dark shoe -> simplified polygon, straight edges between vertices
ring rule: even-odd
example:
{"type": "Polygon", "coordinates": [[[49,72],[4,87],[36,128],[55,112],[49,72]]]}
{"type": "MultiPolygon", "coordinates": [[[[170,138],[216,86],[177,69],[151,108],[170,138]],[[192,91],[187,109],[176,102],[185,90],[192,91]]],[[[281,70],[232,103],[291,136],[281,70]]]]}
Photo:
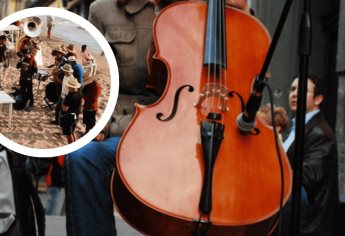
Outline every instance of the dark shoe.
{"type": "Polygon", "coordinates": [[[59,125],[59,124],[56,120],[52,120],[51,122],[50,120],[50,123],[55,125],[59,125]]]}
{"type": "Polygon", "coordinates": [[[27,112],[30,112],[33,108],[33,106],[27,106],[23,109],[27,112]]]}

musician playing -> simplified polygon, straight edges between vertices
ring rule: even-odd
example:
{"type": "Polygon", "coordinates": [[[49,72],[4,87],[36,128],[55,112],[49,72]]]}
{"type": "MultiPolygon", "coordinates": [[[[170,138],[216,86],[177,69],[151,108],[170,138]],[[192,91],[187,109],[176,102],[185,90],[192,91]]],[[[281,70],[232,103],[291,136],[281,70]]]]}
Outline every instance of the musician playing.
{"type": "Polygon", "coordinates": [[[37,50],[41,49],[38,46],[38,45],[30,36],[26,35],[19,43],[17,56],[22,57],[24,53],[23,52],[24,49],[28,49],[34,57],[36,54],[37,50]]]}
{"type": "Polygon", "coordinates": [[[20,89],[21,93],[24,98],[24,99],[28,99],[28,102],[25,107],[25,110],[28,111],[32,110],[34,102],[33,87],[33,77],[37,72],[37,64],[35,60],[35,59],[27,48],[24,48],[22,51],[23,56],[17,64],[17,69],[20,69],[20,89]]]}
{"type": "MultiPolygon", "coordinates": [[[[116,234],[113,204],[110,195],[109,184],[110,176],[113,170],[117,145],[123,130],[130,120],[134,110],[133,103],[150,104],[158,98],[157,94],[146,87],[148,80],[148,70],[146,60],[147,52],[152,44],[152,23],[158,10],[177,0],[163,0],[159,1],[141,0],[100,0],[93,3],[90,8],[89,21],[95,25],[105,36],[112,48],[118,63],[120,82],[119,96],[114,113],[115,122],[113,122],[111,132],[113,136],[99,142],[91,142],[82,148],[68,155],[65,162],[64,171],[66,190],[66,215],[67,235],[107,235],[112,236],[116,234]],[[98,207],[93,207],[96,202],[98,207]]],[[[249,13],[249,7],[246,0],[227,0],[226,4],[234,6],[249,13]]]]}

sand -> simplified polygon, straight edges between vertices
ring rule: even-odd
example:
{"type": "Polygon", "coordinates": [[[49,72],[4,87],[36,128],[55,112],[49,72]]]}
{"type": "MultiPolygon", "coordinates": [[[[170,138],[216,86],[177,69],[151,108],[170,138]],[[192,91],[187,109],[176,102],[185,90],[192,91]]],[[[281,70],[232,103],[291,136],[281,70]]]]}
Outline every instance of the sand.
{"type": "MultiPolygon", "coordinates": [[[[54,109],[48,108],[44,98],[46,95],[45,89],[48,83],[52,82],[54,78],[50,77],[45,81],[34,79],[33,83],[34,103],[34,108],[28,112],[24,110],[13,110],[12,123],[11,127],[8,127],[8,105],[3,105],[0,114],[0,133],[15,142],[22,145],[33,148],[53,148],[60,147],[67,144],[67,140],[66,136],[62,135],[62,129],[57,125],[50,124],[50,121],[54,120],[54,109]]],[[[95,58],[97,63],[97,78],[101,86],[101,96],[99,99],[99,109],[97,113],[97,120],[99,120],[105,109],[109,95],[110,89],[110,74],[105,56],[101,55],[100,53],[89,50],[95,58]]],[[[49,73],[52,70],[45,67],[54,63],[54,59],[51,54],[51,50],[58,47],[62,44],[68,45],[70,42],[55,38],[49,39],[45,35],[40,35],[39,40],[36,37],[35,41],[40,41],[41,48],[44,66],[39,67],[39,70],[43,70],[49,73]]],[[[10,67],[0,72],[1,78],[1,89],[8,94],[14,93],[14,88],[19,88],[19,71],[15,66],[15,60],[10,67]]],[[[75,132],[77,139],[81,137],[85,131],[85,127],[82,123],[82,114],[80,114],[78,123],[75,132]]],[[[79,55],[81,46],[82,45],[74,43],[79,55]]],[[[78,54],[78,62],[81,64],[81,58],[78,54]]]]}

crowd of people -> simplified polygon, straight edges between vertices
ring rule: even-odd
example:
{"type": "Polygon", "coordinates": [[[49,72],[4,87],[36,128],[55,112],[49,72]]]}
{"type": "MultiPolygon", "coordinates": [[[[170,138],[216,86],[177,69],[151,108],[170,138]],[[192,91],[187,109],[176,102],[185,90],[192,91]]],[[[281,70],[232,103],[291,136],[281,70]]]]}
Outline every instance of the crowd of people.
{"type": "MultiPolygon", "coordinates": [[[[111,174],[114,170],[117,147],[123,131],[127,126],[135,110],[133,104],[137,102],[144,105],[151,104],[157,100],[161,94],[155,90],[147,87],[151,65],[146,64],[148,50],[152,50],[152,24],[158,11],[175,1],[163,0],[159,1],[143,0],[138,1],[130,0],[117,0],[115,5],[113,0],[98,0],[90,5],[89,21],[93,24],[106,36],[115,54],[118,64],[120,80],[120,91],[116,108],[108,126],[102,131],[103,135],[98,139],[71,153],[66,156],[63,168],[63,176],[66,193],[66,221],[67,235],[116,235],[113,202],[110,195],[109,182],[111,174]]],[[[335,235],[336,212],[338,199],[337,164],[337,149],[335,135],[322,114],[322,103],[324,99],[324,93],[321,79],[311,74],[308,78],[308,88],[306,100],[305,137],[302,183],[300,236],[331,236],[335,235]]],[[[94,114],[97,110],[97,105],[89,95],[100,93],[99,88],[94,80],[80,75],[80,66],[76,63],[77,55],[73,54],[73,46],[69,44],[66,48],[54,49],[56,71],[52,74],[61,88],[59,95],[60,99],[56,106],[54,124],[62,124],[69,143],[75,140],[73,130],[78,112],[80,97],[78,90],[83,83],[84,103],[83,117],[87,133],[94,124],[94,114]]],[[[284,107],[275,107],[272,115],[270,105],[262,108],[259,112],[260,120],[267,125],[272,125],[273,118],[281,138],[281,143],[292,166],[294,160],[295,136],[295,119],[290,120],[284,107]]],[[[289,95],[289,107],[292,114],[296,115],[297,105],[298,77],[293,77],[289,95]]],[[[280,224],[284,225],[283,230],[280,235],[288,235],[290,224],[289,220],[291,203],[291,198],[284,208],[285,214],[280,224]]],[[[235,7],[250,15],[249,5],[246,0],[226,0],[227,4],[235,7]]],[[[82,65],[93,58],[83,47],[82,52],[82,65]]]]}
{"type": "MultiPolygon", "coordinates": [[[[60,125],[63,133],[67,138],[68,143],[74,142],[77,138],[74,132],[78,121],[79,114],[83,112],[83,123],[86,127],[84,134],[95,126],[98,107],[98,100],[101,94],[100,82],[96,79],[97,75],[97,65],[95,60],[91,53],[87,49],[87,45],[82,45],[79,54],[73,44],[66,45],[62,44],[59,48],[54,48],[51,53],[54,58],[54,63],[48,67],[55,83],[55,91],[51,91],[58,97],[55,107],[55,120],[51,120],[51,124],[60,125]],[[80,53],[81,59],[82,64],[79,64],[78,59],[80,53]]],[[[35,97],[33,91],[33,80],[37,78],[41,79],[38,70],[37,54],[41,49],[38,41],[29,35],[25,35],[16,42],[16,57],[19,58],[16,67],[20,73],[18,94],[15,97],[16,101],[15,108],[29,112],[33,109],[35,102],[35,97]]],[[[4,64],[8,59],[8,53],[14,49],[9,50],[7,35],[0,35],[0,63],[4,64]]],[[[49,41],[52,37],[52,28],[54,24],[54,18],[47,16],[47,24],[48,28],[47,35],[49,41]]],[[[5,71],[8,66],[4,66],[5,71]]]]}
{"type": "Polygon", "coordinates": [[[51,123],[62,127],[63,134],[67,136],[68,143],[72,143],[77,139],[74,133],[78,120],[79,115],[82,110],[83,116],[83,123],[86,127],[85,134],[96,125],[96,115],[98,108],[98,98],[100,97],[101,89],[100,85],[95,75],[96,73],[95,67],[96,64],[90,52],[87,52],[88,58],[85,59],[84,54],[86,54],[86,45],[82,45],[83,65],[79,64],[77,60],[77,54],[73,44],[70,44],[66,46],[62,45],[61,48],[54,49],[52,53],[55,57],[52,74],[56,85],[56,91],[59,98],[55,108],[55,120],[52,120],[51,123]],[[80,105],[83,100],[83,106],[80,105]]]}

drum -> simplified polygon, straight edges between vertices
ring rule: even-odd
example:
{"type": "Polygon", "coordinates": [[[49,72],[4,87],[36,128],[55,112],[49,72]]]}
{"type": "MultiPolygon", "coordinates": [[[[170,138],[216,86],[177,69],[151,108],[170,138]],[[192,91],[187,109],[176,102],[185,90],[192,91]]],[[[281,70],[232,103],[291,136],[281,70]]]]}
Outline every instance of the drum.
{"type": "Polygon", "coordinates": [[[36,75],[36,79],[38,79],[40,81],[44,81],[49,77],[49,73],[48,72],[44,70],[38,69],[38,71],[36,75]]]}
{"type": "Polygon", "coordinates": [[[56,88],[55,82],[51,82],[47,84],[45,91],[46,97],[49,101],[53,103],[57,103],[59,98],[58,95],[56,88]]]}

